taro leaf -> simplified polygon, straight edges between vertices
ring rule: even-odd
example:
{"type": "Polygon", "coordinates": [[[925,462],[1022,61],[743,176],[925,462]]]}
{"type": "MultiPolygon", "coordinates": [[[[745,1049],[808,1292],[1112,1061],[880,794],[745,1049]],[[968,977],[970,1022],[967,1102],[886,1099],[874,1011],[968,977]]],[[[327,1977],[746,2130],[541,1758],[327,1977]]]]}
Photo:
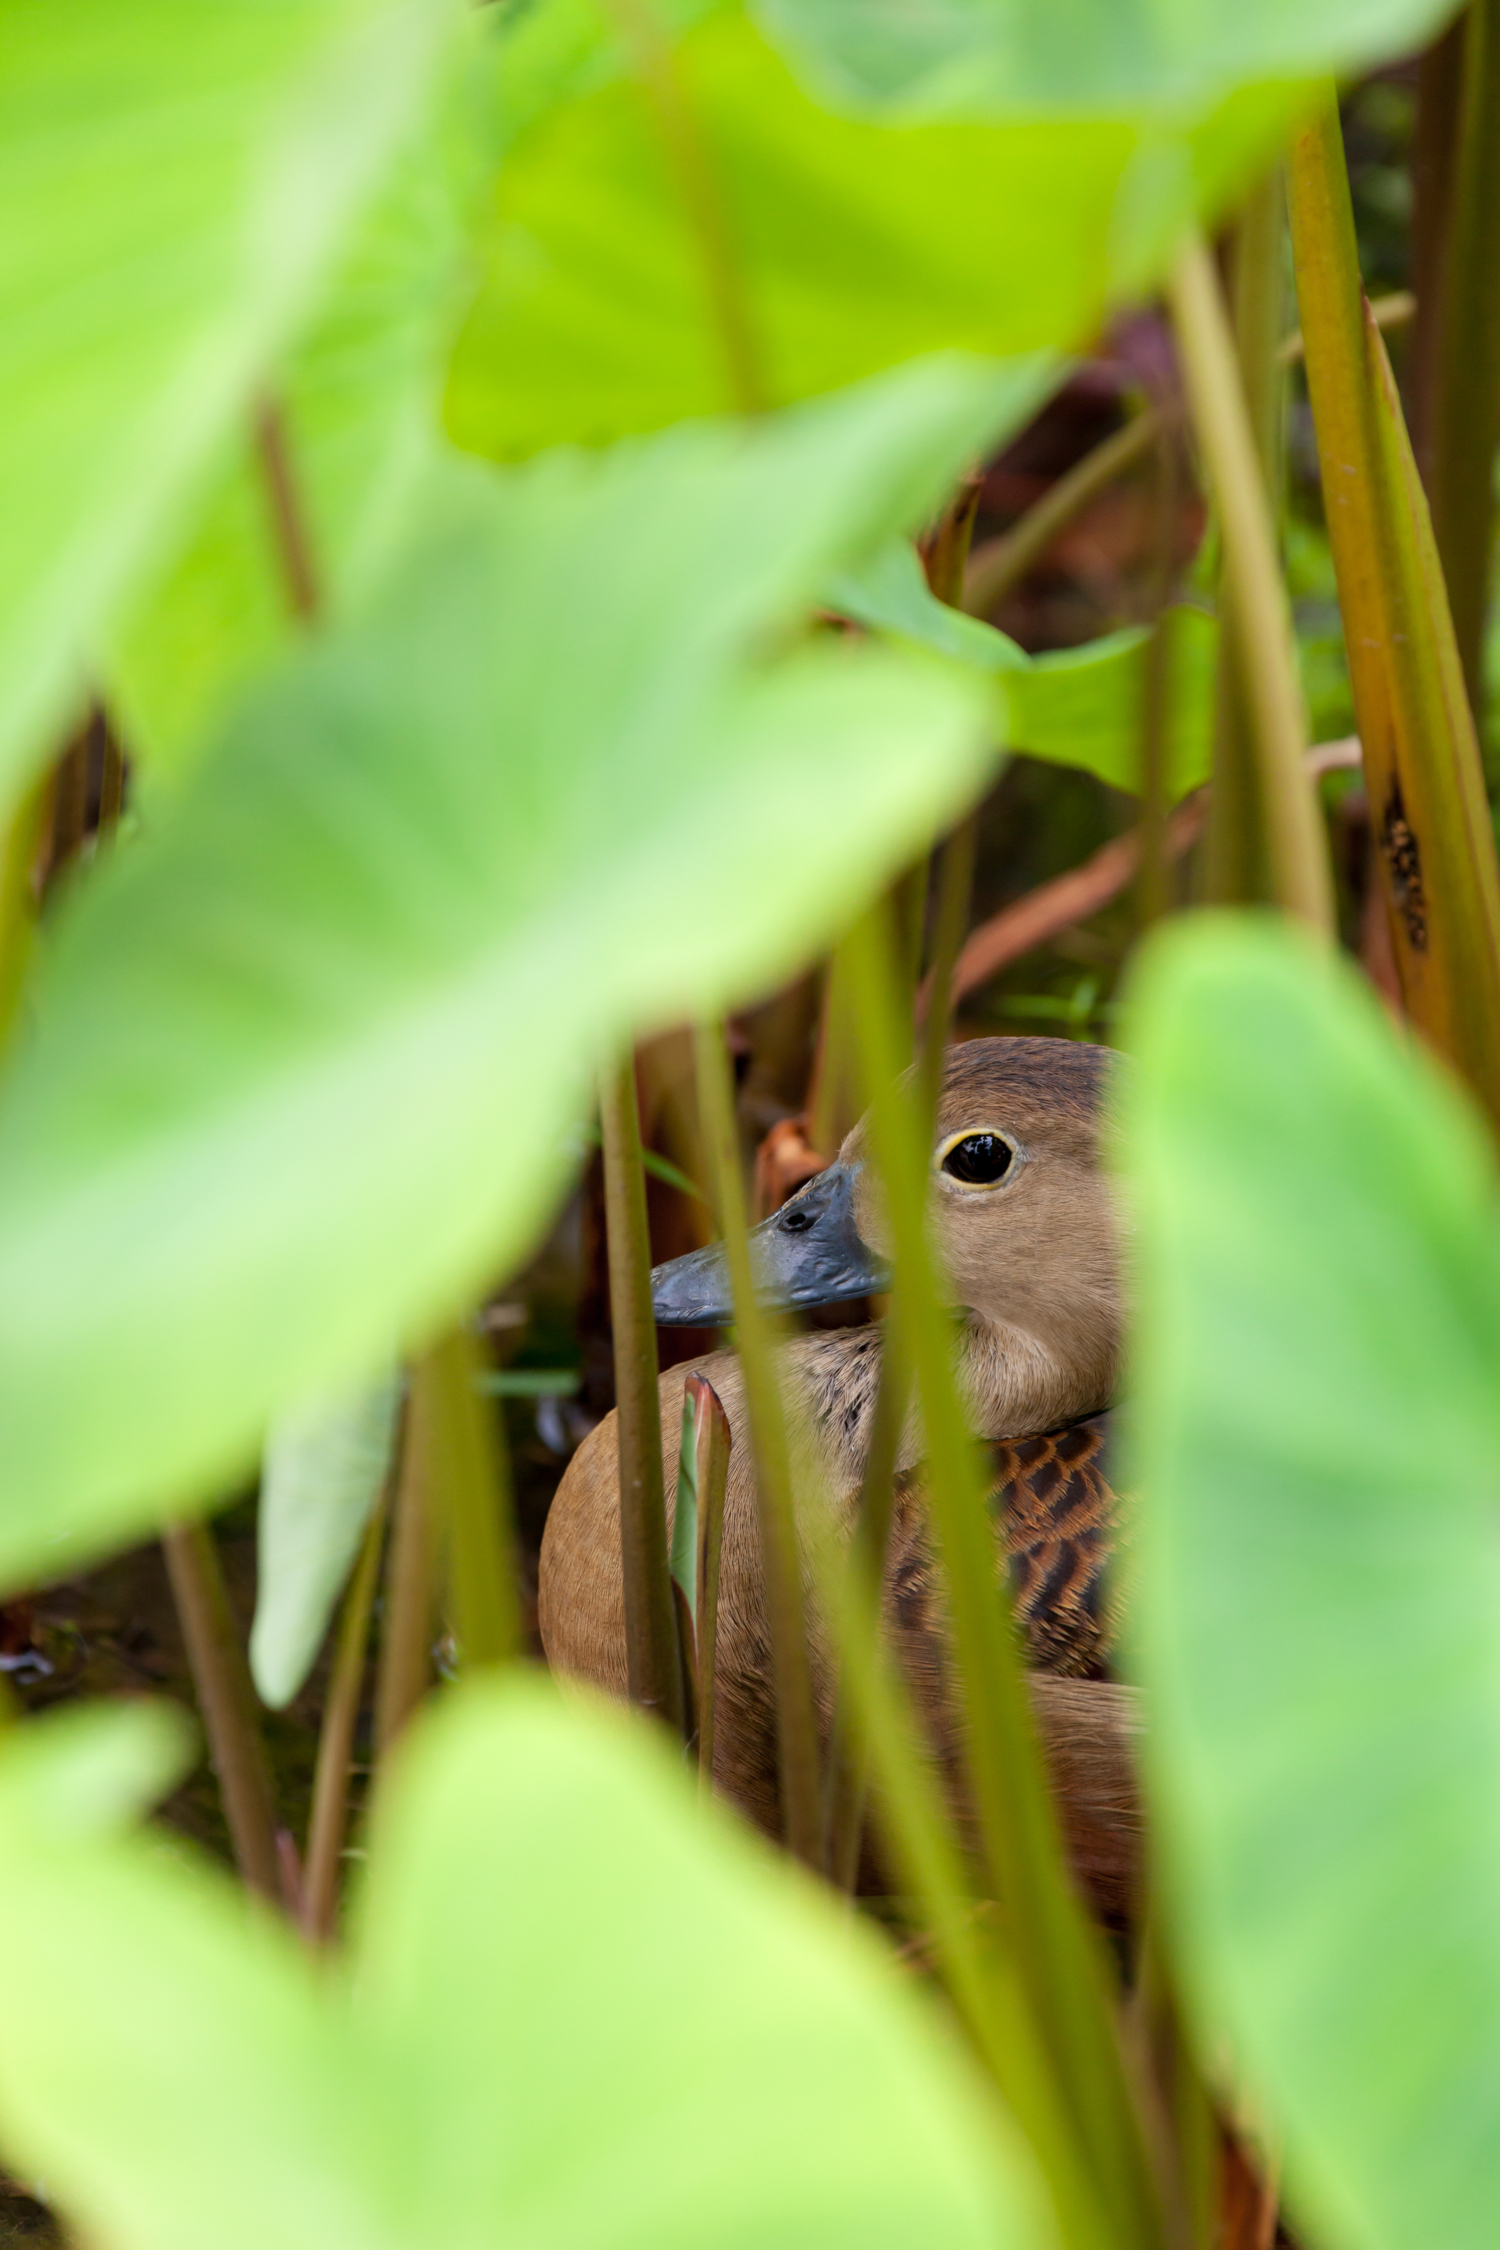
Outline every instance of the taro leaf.
{"type": "MultiPolygon", "coordinates": [[[[1142,629],[1130,629],[1076,649],[1049,653],[1032,659],[1025,670],[1005,680],[1004,692],[1009,711],[1007,740],[1011,748],[1053,763],[1083,768],[1112,787],[1127,792],[1140,791],[1148,636],[1142,629]]],[[[1186,604],[1168,611],[1168,725],[1165,785],[1168,802],[1174,802],[1207,780],[1211,762],[1217,624],[1211,617],[1186,604]]]]}
{"type": "MultiPolygon", "coordinates": [[[[1122,116],[1007,125],[889,124],[819,106],[732,0],[672,11],[697,17],[676,48],[675,72],[723,197],[727,265],[740,287],[765,394],[773,405],[828,390],[924,352],[951,347],[1010,354],[1075,344],[1095,327],[1108,301],[1150,284],[1194,215],[1220,208],[1273,149],[1299,107],[1294,89],[1253,87],[1174,125],[1122,116]]],[[[729,407],[724,351],[710,317],[704,239],[665,152],[655,113],[593,0],[546,0],[517,14],[500,54],[508,143],[485,243],[485,280],[455,355],[449,395],[449,425],[460,443],[504,459],[563,440],[597,441],[729,407]]]]}
{"type": "Polygon", "coordinates": [[[1255,82],[1321,77],[1399,56],[1420,45],[1451,11],[1449,0],[1261,0],[1238,8],[1213,0],[1076,0],[1064,8],[1030,0],[828,0],[754,0],[754,15],[830,98],[892,108],[904,118],[1138,113],[1178,121],[1183,111],[1255,82]]]}
{"type": "Polygon", "coordinates": [[[135,573],[167,537],[170,516],[267,358],[303,309],[345,230],[418,110],[439,44],[458,13],[450,0],[146,0],[123,10],[116,0],[29,1],[7,9],[0,77],[0,196],[7,248],[0,264],[0,510],[6,527],[0,588],[0,797],[6,796],[79,685],[87,648],[135,573]]]}
{"type": "Polygon", "coordinates": [[[1028,393],[983,364],[947,359],[755,428],[696,426],[604,458],[555,455],[509,475],[461,463],[381,597],[254,696],[147,835],[81,883],[37,977],[35,1024],[0,1092],[0,1578],[13,1582],[203,1500],[286,1405],[360,1379],[528,1248],[550,1216],[600,1050],[642,1029],[747,998],[809,958],[890,872],[977,792],[992,764],[982,699],[949,668],[887,650],[786,645],[786,635],[842,560],[918,519],[1028,393]]]}
{"type": "Polygon", "coordinates": [[[908,540],[893,539],[834,578],[827,591],[828,605],[869,628],[909,640],[985,672],[1000,674],[1025,670],[1030,660],[1014,641],[994,627],[939,600],[930,589],[915,547],[908,540]]]}
{"type": "MultiPolygon", "coordinates": [[[[402,524],[404,504],[430,464],[438,438],[442,369],[468,275],[467,240],[485,148],[485,117],[476,82],[484,47],[478,37],[460,44],[432,116],[354,232],[306,333],[271,377],[322,607],[338,615],[365,591],[402,524]]],[[[189,532],[165,575],[130,611],[112,637],[107,691],[133,757],[145,761],[151,778],[180,774],[243,683],[290,646],[297,628],[267,496],[264,467],[247,426],[199,501],[189,532]]]]}
{"type": "Polygon", "coordinates": [[[1241,2088],[1281,2154],[1299,2238],[1365,2250],[1488,2250],[1500,2231],[1500,1633],[1500,1245],[1493,1152],[1458,1088],[1393,1031],[1355,976],[1281,925],[1217,917],[1165,936],[1140,974],[1133,1010],[1137,1078],[1127,1100],[1126,1172],[1137,1215],[1141,1310],[1135,1355],[1138,1667],[1149,1698],[1148,1766],[1179,1934],[1212,2052],[1228,2038],[1241,2088]]]}
{"type": "Polygon", "coordinates": [[[249,1649],[252,1673],[261,1699],[275,1709],[290,1702],[306,1679],[389,1473],[400,1401],[400,1378],[394,1373],[377,1382],[284,1415],[272,1428],[263,1457],[258,1510],[257,1602],[249,1649]]]}
{"type": "MultiPolygon", "coordinates": [[[[920,645],[997,679],[996,698],[1003,738],[1010,748],[1053,763],[1082,768],[1122,792],[1140,791],[1147,633],[1133,628],[1082,647],[1031,658],[1001,632],[942,603],[930,592],[915,550],[908,541],[892,540],[857,565],[839,573],[826,592],[831,606],[868,627],[920,645]]],[[[1168,612],[1169,751],[1166,779],[1168,801],[1174,801],[1206,781],[1211,764],[1216,624],[1198,610],[1182,605],[1168,612]]]]}
{"type": "MultiPolygon", "coordinates": [[[[897,1978],[875,1939],[694,1797],[667,1752],[624,1716],[562,1703],[540,1683],[466,1686],[416,1726],[378,1820],[370,1877],[348,1966],[313,1964],[288,1931],[248,1909],[222,1878],[129,1836],[82,1842],[41,1822],[0,1761],[0,2146],[9,2164],[37,2177],[89,2238],[133,2250],[388,2250],[427,2241],[487,2250],[526,2242],[637,2250],[1027,2250],[1045,2240],[1030,2169],[911,1982],[897,1978]]],[[[133,1715],[93,1713],[87,1725],[39,1721],[29,1755],[64,1765],[94,1742],[127,1752],[133,1715]]]]}

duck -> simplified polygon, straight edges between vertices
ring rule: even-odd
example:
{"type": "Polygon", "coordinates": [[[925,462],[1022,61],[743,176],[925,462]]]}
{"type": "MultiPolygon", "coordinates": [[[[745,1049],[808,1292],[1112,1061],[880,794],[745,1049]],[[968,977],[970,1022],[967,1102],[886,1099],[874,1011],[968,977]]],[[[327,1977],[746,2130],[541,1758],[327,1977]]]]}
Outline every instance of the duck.
{"type": "MultiPolygon", "coordinates": [[[[986,1456],[997,1571],[1007,1579],[1065,1838],[1079,1881],[1109,1919],[1127,1912],[1140,1857],[1128,1697],[1110,1679],[1118,1610],[1112,1567],[1119,1513],[1112,1463],[1124,1320],[1122,1228],[1101,1154],[1105,1104],[1119,1058],[1101,1046],[1057,1038],[986,1036],[947,1048],[934,1125],[928,1193],[932,1230],[955,1319],[958,1383],[970,1425],[986,1456]]],[[[744,1384],[736,1355],[722,1350],[666,1369],[659,1381],[668,1515],[675,1505],[677,1439],[687,1376],[703,1375],[723,1404],[732,1437],[719,1578],[714,1784],[771,1838],[780,1836],[775,1720],[744,1384]]],[[[539,1560],[539,1628],[552,1671],[623,1700],[626,1664],[616,1429],[608,1415],[574,1452],[548,1511],[539,1560]]],[[[751,1232],[753,1269],[762,1301],[792,1313],[869,1298],[889,1283],[867,1117],[848,1134],[835,1159],[751,1232]]],[[[965,1823],[958,1716],[948,1690],[940,1582],[923,1488],[920,1427],[911,1413],[898,1443],[883,1590],[886,1625],[961,1821],[965,1823]]],[[[815,1448],[820,1498],[846,1537],[853,1532],[879,1388],[883,1340],[880,1322],[803,1332],[781,1345],[781,1382],[802,1444],[815,1448]]],[[[717,1243],[653,1269],[651,1294],[658,1324],[714,1328],[733,1318],[726,1260],[717,1243]]],[[[815,1629],[810,1636],[819,1722],[826,1738],[833,1724],[834,1669],[815,1629]]],[[[883,1887],[878,1857],[861,1868],[860,1889],[883,1887]]]]}

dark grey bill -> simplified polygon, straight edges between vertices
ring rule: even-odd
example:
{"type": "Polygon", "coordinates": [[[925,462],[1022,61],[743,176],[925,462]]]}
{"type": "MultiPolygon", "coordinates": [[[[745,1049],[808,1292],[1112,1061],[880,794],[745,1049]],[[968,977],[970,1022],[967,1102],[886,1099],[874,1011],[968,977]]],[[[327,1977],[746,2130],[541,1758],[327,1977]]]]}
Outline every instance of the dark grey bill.
{"type": "MultiPolygon", "coordinates": [[[[836,1164],[818,1176],[772,1216],[750,1231],[752,1265],[761,1302],[772,1308],[807,1308],[855,1298],[889,1287],[889,1269],[861,1239],[854,1218],[854,1170],[836,1164]]],[[[655,1319],[662,1325],[721,1326],[733,1319],[732,1296],[723,1246],[716,1244],[653,1269],[651,1280],[655,1319]]]]}

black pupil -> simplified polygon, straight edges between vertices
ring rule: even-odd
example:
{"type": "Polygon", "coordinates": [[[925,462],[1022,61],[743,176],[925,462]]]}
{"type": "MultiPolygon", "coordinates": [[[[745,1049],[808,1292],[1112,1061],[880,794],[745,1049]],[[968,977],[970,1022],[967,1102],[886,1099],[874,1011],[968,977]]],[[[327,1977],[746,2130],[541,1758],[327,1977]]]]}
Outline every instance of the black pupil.
{"type": "Polygon", "coordinates": [[[1012,1153],[1008,1144],[996,1134],[976,1133],[967,1136],[953,1146],[943,1160],[943,1167],[950,1175],[967,1184],[987,1185],[999,1182],[1010,1166],[1012,1153]]]}

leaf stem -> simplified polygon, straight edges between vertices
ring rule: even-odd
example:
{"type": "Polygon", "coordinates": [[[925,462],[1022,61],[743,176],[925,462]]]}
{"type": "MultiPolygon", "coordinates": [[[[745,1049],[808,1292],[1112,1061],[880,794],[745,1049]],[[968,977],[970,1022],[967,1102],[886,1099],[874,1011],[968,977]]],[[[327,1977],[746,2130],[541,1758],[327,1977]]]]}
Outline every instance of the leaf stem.
{"type": "Polygon", "coordinates": [[[1461,20],[1462,80],[1459,128],[1440,290],[1426,478],[1433,524],[1471,710],[1477,718],[1483,713],[1483,647],[1495,523],[1494,464],[1500,437],[1500,0],[1472,0],[1461,20]]]}
{"type": "Polygon", "coordinates": [[[737,1335],[754,1459],[760,1551],[775,1703],[782,1815],[788,1848],[811,1869],[821,1869],[823,1853],[818,1744],[787,1427],[771,1322],[759,1301],[752,1270],[728,1053],[721,1026],[704,1024],[695,1031],[695,1051],[701,1131],[732,1284],[737,1335]]]}
{"type": "Polygon", "coordinates": [[[890,937],[877,910],[857,925],[848,942],[854,1008],[871,1100],[870,1134],[885,1192],[899,1285],[893,1297],[889,1345],[911,1369],[924,1432],[927,1499],[942,1561],[946,1606],[967,1727],[968,1767],[988,1880],[1016,1939],[1018,1963],[1084,2142],[1093,2153],[1100,2197],[1118,2222],[1119,2239],[1145,2247],[1157,2238],[1155,2193],[1124,2068],[1102,1954],[1068,1874],[997,1562],[986,1491],[956,1387],[951,1317],[939,1290],[927,1234],[928,1126],[899,1076],[901,1037],[890,937]]]}
{"type": "Polygon", "coordinates": [[[292,459],[284,413],[278,401],[264,397],[254,413],[254,434],[281,570],[291,611],[306,624],[316,621],[322,605],[310,534],[292,459]]]}
{"type": "Polygon", "coordinates": [[[1333,930],[1333,902],[1325,839],[1315,797],[1302,765],[1307,734],[1289,606],[1278,563],[1268,497],[1217,275],[1201,237],[1192,238],[1169,279],[1169,294],[1193,420],[1220,520],[1231,628],[1241,648],[1255,653],[1245,681],[1259,774],[1273,893],[1278,903],[1326,937],[1333,930]]]}
{"type": "Polygon", "coordinates": [[[851,1565],[827,1534],[810,1539],[809,1551],[821,1606],[838,1652],[841,1687],[870,1776],[873,1811],[893,1870],[910,1896],[934,1945],[938,1972],[1009,2114],[1028,2140],[1055,2203],[1058,2239],[1074,2250],[1110,2250],[1123,2239],[1098,2195],[1088,2159],[1016,1963],[1008,1925],[977,1900],[968,1877],[966,1861],[919,1729],[910,1693],[881,1637],[879,1576],[851,1565]]]}
{"type": "Polygon", "coordinates": [[[284,1903],[284,1882],[272,1783],[247,1663],[235,1624],[212,1535],[205,1523],[172,1526],[162,1533],[161,1544],[238,1870],[247,1886],[278,1906],[284,1903]]]}
{"type": "Polygon", "coordinates": [[[978,549],[969,561],[964,583],[962,607],[973,616],[988,617],[1043,558],[1061,532],[1124,472],[1148,455],[1160,434],[1161,418],[1155,408],[1145,408],[1061,476],[1009,531],[978,549]]]}
{"type": "MultiPolygon", "coordinates": [[[[1219,605],[1223,620],[1216,680],[1212,785],[1202,871],[1203,895],[1214,904],[1260,903],[1269,896],[1263,793],[1250,716],[1249,657],[1241,645],[1221,563],[1219,605]]],[[[1241,209],[1230,242],[1231,297],[1235,349],[1255,447],[1268,495],[1280,494],[1284,387],[1285,191],[1280,168],[1267,175],[1241,209]]]]}
{"type": "Polygon", "coordinates": [[[477,1340],[468,1325],[458,1324],[424,1353],[413,1368],[410,1409],[428,1466],[434,1506],[445,1530],[451,1619],[464,1667],[495,1665],[515,1660],[521,1652],[521,1630],[508,1469],[498,1411],[482,1391],[484,1368],[477,1340]]]}
{"type": "Polygon", "coordinates": [[[307,1938],[323,1943],[334,1936],[338,1901],[338,1876],[347,1822],[351,1762],[365,1673],[371,1617],[385,1533],[385,1509],[378,1506],[367,1526],[356,1567],[344,1600],[334,1658],[319,1737],[302,1892],[302,1927],[307,1938]]]}
{"type": "Polygon", "coordinates": [[[409,1398],[404,1415],[384,1591],[384,1613],[377,1674],[375,1723],[377,1758],[383,1763],[425,1697],[430,1682],[435,1596],[436,1528],[429,1464],[409,1398]]]}
{"type": "Polygon", "coordinates": [[[634,1060],[628,1053],[601,1080],[601,1128],[619,1461],[620,1527],[630,1701],[683,1734],[685,1724],[681,1664],[668,1561],[656,1334],[651,1302],[649,1238],[634,1060]]]}

